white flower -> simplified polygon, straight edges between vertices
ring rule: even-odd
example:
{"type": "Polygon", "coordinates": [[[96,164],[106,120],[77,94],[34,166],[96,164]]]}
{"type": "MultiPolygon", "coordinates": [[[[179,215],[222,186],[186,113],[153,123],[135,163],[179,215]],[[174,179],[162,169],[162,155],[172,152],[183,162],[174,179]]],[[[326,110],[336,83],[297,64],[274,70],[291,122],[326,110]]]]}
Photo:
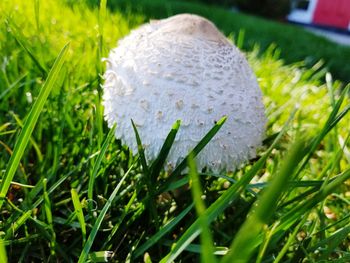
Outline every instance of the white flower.
{"type": "Polygon", "coordinates": [[[156,157],[175,120],[181,119],[181,126],[167,160],[169,165],[174,166],[185,157],[188,153],[213,126],[216,121],[226,115],[228,119],[221,129],[197,157],[198,168],[208,167],[215,171],[220,169],[233,170],[240,164],[255,155],[256,149],[261,143],[264,132],[265,118],[261,92],[254,75],[243,54],[225,38],[210,21],[195,15],[183,14],[146,24],[133,31],[118,43],[118,47],[110,51],[105,76],[103,102],[105,109],[105,117],[110,127],[117,123],[116,135],[136,153],[137,145],[131,122],[133,118],[145,148],[147,160],[151,160],[156,157]]]}

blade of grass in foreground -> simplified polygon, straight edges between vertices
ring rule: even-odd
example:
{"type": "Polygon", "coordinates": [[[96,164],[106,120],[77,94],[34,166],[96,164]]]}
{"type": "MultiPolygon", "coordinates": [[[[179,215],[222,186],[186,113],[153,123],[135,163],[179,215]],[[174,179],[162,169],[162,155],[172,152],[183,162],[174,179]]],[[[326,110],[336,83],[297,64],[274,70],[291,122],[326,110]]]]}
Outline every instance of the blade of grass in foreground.
{"type": "Polygon", "coordinates": [[[248,262],[256,248],[253,244],[255,239],[261,232],[265,224],[268,224],[269,220],[273,214],[279,198],[287,186],[286,182],[304,156],[303,154],[305,145],[303,140],[299,140],[293,146],[283,163],[280,171],[273,179],[271,183],[261,197],[256,201],[256,205],[253,205],[253,211],[252,211],[243,225],[240,229],[235,238],[227,255],[223,258],[222,262],[227,263],[236,261],[241,262],[248,262]]]}
{"type": "Polygon", "coordinates": [[[8,261],[7,262],[7,257],[5,247],[4,241],[1,238],[0,241],[0,262],[7,263],[8,261]]]}
{"type": "Polygon", "coordinates": [[[14,176],[24,152],[44,105],[58,77],[62,67],[67,55],[69,44],[66,44],[58,56],[40,92],[38,97],[30,111],[28,117],[27,117],[22,130],[16,142],[13,153],[7,166],[6,171],[1,184],[0,189],[0,208],[2,207],[3,203],[8,191],[11,182],[14,176]]]}
{"type": "Polygon", "coordinates": [[[158,176],[161,170],[164,166],[164,164],[176,137],[176,136],[181,124],[181,120],[177,120],[173,125],[171,130],[166,138],[166,139],[156,159],[152,164],[150,169],[151,173],[151,179],[153,183],[155,181],[158,176]]]}
{"type": "Polygon", "coordinates": [[[182,171],[186,168],[187,164],[187,159],[190,154],[194,157],[196,157],[199,153],[211,140],[217,133],[221,128],[227,120],[227,116],[224,116],[218,121],[200,141],[186,157],[175,169],[170,175],[168,179],[167,180],[158,191],[157,193],[159,194],[165,191],[163,190],[167,188],[168,188],[169,184],[171,184],[182,171]]]}
{"type": "Polygon", "coordinates": [[[117,186],[116,187],[113,191],[110,196],[100,213],[94,225],[81,253],[79,259],[78,263],[85,263],[92,245],[94,241],[98,231],[106,214],[112,203],[123,183],[126,178],[129,174],[133,167],[134,167],[135,163],[134,163],[125,174],[121,179],[117,186]]]}
{"type": "MultiPolygon", "coordinates": [[[[290,123],[294,118],[296,111],[295,109],[291,114],[290,117],[268,150],[238,182],[234,184],[228,189],[212,204],[208,208],[205,213],[208,219],[208,223],[211,222],[227,208],[238,195],[240,191],[245,189],[249,183],[253,178],[263,167],[266,161],[275,147],[287,130],[290,123]]],[[[172,248],[170,252],[160,261],[161,263],[170,262],[174,261],[200,233],[199,217],[195,222],[190,226],[175,244],[172,248]]]]}
{"type": "Polygon", "coordinates": [[[83,212],[81,203],[77,192],[75,189],[71,189],[71,194],[72,200],[76,215],[78,219],[81,229],[82,234],[82,238],[83,244],[85,243],[86,239],[86,226],[83,212]]]}
{"type": "Polygon", "coordinates": [[[144,150],[137,128],[132,119],[132,124],[135,134],[137,142],[139,155],[140,155],[141,163],[145,174],[145,178],[149,191],[149,198],[147,198],[150,208],[151,213],[156,226],[157,230],[159,230],[158,214],[157,214],[155,198],[155,191],[154,186],[158,176],[161,170],[164,166],[166,160],[173,144],[181,124],[180,120],[175,121],[163,144],[157,157],[153,162],[149,168],[147,165],[144,150]]]}
{"type": "MultiPolygon", "coordinates": [[[[88,191],[88,199],[93,200],[93,191],[94,183],[96,178],[103,159],[105,155],[107,149],[111,141],[114,136],[114,132],[116,128],[116,125],[114,125],[110,130],[102,146],[99,154],[93,168],[93,171],[90,177],[89,176],[88,191]]],[[[91,210],[91,207],[88,209],[91,210]]]]}
{"type": "Polygon", "coordinates": [[[140,136],[139,135],[137,128],[133,120],[131,118],[131,121],[134,131],[138,148],[138,153],[140,157],[140,161],[144,172],[148,180],[149,178],[150,180],[149,168],[146,160],[145,153],[140,136]]]}
{"type": "Polygon", "coordinates": [[[202,199],[202,191],[199,178],[197,171],[196,164],[191,154],[188,159],[189,171],[190,181],[192,194],[195,205],[196,211],[200,219],[199,224],[201,228],[201,234],[200,238],[201,244],[201,262],[206,263],[213,263],[217,261],[214,255],[213,240],[209,228],[210,224],[207,217],[205,213],[206,208],[204,203],[202,199]]]}

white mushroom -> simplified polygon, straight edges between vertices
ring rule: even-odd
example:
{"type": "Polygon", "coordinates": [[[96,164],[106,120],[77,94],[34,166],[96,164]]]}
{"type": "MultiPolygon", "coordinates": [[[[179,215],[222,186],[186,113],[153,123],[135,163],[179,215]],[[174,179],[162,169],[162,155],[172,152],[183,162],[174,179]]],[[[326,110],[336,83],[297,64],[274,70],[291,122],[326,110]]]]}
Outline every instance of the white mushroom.
{"type": "Polygon", "coordinates": [[[105,117],[110,127],[117,123],[116,135],[134,151],[138,150],[131,122],[132,118],[137,127],[144,146],[147,159],[151,160],[156,157],[171,127],[176,120],[181,119],[181,126],[167,160],[169,165],[174,166],[185,157],[188,153],[213,126],[216,121],[226,115],[228,119],[221,129],[197,157],[197,164],[199,168],[207,167],[215,171],[222,169],[232,170],[246,160],[255,156],[256,149],[261,143],[264,132],[265,118],[261,92],[254,75],[243,54],[220,33],[213,23],[197,15],[181,14],[162,20],[150,22],[133,31],[118,43],[118,47],[112,50],[109,56],[105,76],[103,102],[105,109],[105,117]]]}

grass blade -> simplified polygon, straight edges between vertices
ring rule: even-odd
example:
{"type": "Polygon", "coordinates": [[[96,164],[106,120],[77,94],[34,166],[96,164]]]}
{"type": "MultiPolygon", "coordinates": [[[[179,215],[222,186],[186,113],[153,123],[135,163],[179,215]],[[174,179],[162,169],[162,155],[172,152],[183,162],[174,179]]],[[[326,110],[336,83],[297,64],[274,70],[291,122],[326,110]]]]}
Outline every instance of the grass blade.
{"type": "Polygon", "coordinates": [[[73,204],[75,211],[75,213],[77,217],[81,228],[83,244],[85,243],[86,239],[86,226],[83,212],[82,207],[77,191],[75,189],[71,189],[71,195],[73,204]]]}
{"type": "Polygon", "coordinates": [[[4,241],[0,238],[0,262],[6,263],[8,262],[6,252],[4,241]]]}
{"type": "Polygon", "coordinates": [[[93,200],[93,194],[94,182],[96,178],[101,165],[101,163],[104,157],[108,147],[111,141],[114,136],[115,128],[116,130],[116,125],[114,125],[109,131],[109,132],[103,144],[99,154],[95,163],[93,169],[91,176],[89,177],[88,190],[88,199],[93,200]]]}
{"type": "Polygon", "coordinates": [[[22,214],[22,216],[12,224],[11,228],[7,229],[5,237],[6,240],[10,239],[13,236],[20,226],[22,226],[30,217],[32,213],[32,210],[30,210],[22,214]]]}
{"type": "MultiPolygon", "coordinates": [[[[199,244],[191,244],[186,247],[185,251],[187,251],[199,254],[201,253],[201,245],[199,244]]],[[[214,249],[214,255],[222,256],[227,254],[228,250],[228,248],[227,247],[223,247],[215,246],[214,249]]],[[[170,241],[166,241],[165,240],[164,245],[169,246],[171,246],[172,243],[170,241]]]]}
{"type": "Polygon", "coordinates": [[[176,135],[180,127],[181,121],[177,120],[172,127],[172,128],[167,137],[156,159],[152,164],[150,169],[151,173],[151,178],[152,182],[156,179],[164,165],[164,164],[172,146],[174,141],[176,137],[176,135]]]}
{"type": "Polygon", "coordinates": [[[138,153],[140,157],[141,164],[144,172],[146,176],[147,177],[149,178],[150,177],[149,168],[147,164],[147,163],[146,159],[143,145],[136,126],[133,120],[131,120],[135,135],[138,147],[138,153]]]}
{"type": "Polygon", "coordinates": [[[97,251],[89,254],[89,259],[92,260],[87,262],[95,262],[93,263],[102,262],[108,262],[113,260],[111,260],[113,257],[113,251],[97,251]]]}
{"type": "Polygon", "coordinates": [[[103,56],[103,36],[104,24],[106,16],[107,10],[107,0],[101,0],[100,3],[99,7],[98,20],[98,39],[99,37],[98,56],[97,58],[99,67],[98,65],[99,72],[103,72],[102,71],[101,63],[100,63],[103,56]]]}
{"type": "Polygon", "coordinates": [[[101,37],[103,35],[104,21],[106,17],[107,1],[108,0],[102,0],[100,1],[99,12],[99,16],[98,20],[99,26],[99,33],[101,37]]]}
{"type": "MultiPolygon", "coordinates": [[[[34,138],[31,137],[30,140],[30,144],[31,142],[32,146],[36,152],[39,163],[43,161],[43,156],[41,152],[40,148],[34,139],[34,138]]],[[[18,126],[22,129],[23,129],[23,123],[21,119],[15,114],[11,112],[10,113],[13,117],[17,123],[18,126]]]]}
{"type": "Polygon", "coordinates": [[[96,59],[97,59],[96,63],[97,67],[96,66],[97,72],[96,71],[98,77],[99,76],[97,79],[98,83],[98,100],[95,106],[96,108],[96,124],[98,132],[98,145],[100,146],[102,142],[103,138],[103,108],[101,102],[102,93],[101,88],[102,75],[103,69],[101,61],[104,55],[104,36],[103,38],[104,23],[106,15],[106,10],[107,0],[101,0],[100,3],[99,7],[98,20],[98,46],[96,59]]]}
{"type": "Polygon", "coordinates": [[[154,184],[152,180],[152,177],[150,169],[148,166],[143,145],[136,126],[132,119],[131,120],[134,131],[138,147],[138,152],[144,174],[144,181],[148,188],[149,194],[149,198],[146,198],[148,206],[149,206],[150,210],[150,214],[154,221],[157,230],[159,229],[158,212],[157,214],[156,204],[155,199],[154,201],[155,193],[154,184]]]}
{"type": "Polygon", "coordinates": [[[92,245],[94,241],[98,231],[106,214],[118,192],[126,178],[127,177],[134,166],[135,162],[125,174],[121,179],[117,186],[116,187],[113,191],[110,196],[100,213],[92,229],[81,253],[79,258],[78,263],[85,263],[90,251],[92,245]]]}
{"type": "Polygon", "coordinates": [[[283,163],[280,171],[272,181],[271,184],[253,206],[254,211],[252,211],[243,225],[240,229],[235,238],[227,255],[223,258],[222,262],[225,263],[232,262],[236,260],[240,262],[248,262],[256,248],[253,244],[255,244],[255,240],[262,230],[264,225],[268,223],[277,205],[279,197],[280,197],[286,187],[286,183],[293,171],[304,156],[301,152],[304,152],[304,144],[302,140],[300,140],[291,148],[290,152],[283,163]]]}
{"type": "Polygon", "coordinates": [[[191,190],[196,210],[199,217],[199,223],[201,230],[201,234],[200,238],[201,242],[201,262],[208,263],[217,262],[217,261],[214,255],[213,240],[209,228],[210,224],[207,217],[205,213],[206,210],[205,205],[202,199],[202,191],[199,178],[197,171],[196,165],[192,156],[190,155],[188,159],[189,171],[191,190]]]}
{"type": "Polygon", "coordinates": [[[70,44],[66,44],[58,56],[51,70],[50,71],[46,81],[41,90],[38,97],[33,106],[25,122],[22,130],[16,142],[13,153],[7,166],[6,171],[1,184],[0,189],[0,209],[2,206],[11,182],[14,176],[20,161],[24,153],[26,147],[33,131],[36,123],[42,110],[45,103],[58,77],[64,62],[68,53],[67,52],[70,44]]]}
{"type": "Polygon", "coordinates": [[[35,16],[36,26],[37,32],[40,32],[40,21],[39,17],[40,11],[39,13],[40,9],[40,4],[39,0],[35,0],[34,3],[34,8],[35,16]]]}
{"type": "Polygon", "coordinates": [[[44,193],[43,191],[44,205],[44,209],[48,225],[51,231],[50,243],[50,251],[51,255],[55,255],[56,253],[55,248],[56,250],[56,235],[53,226],[53,220],[51,207],[51,203],[47,190],[47,180],[45,177],[43,181],[43,185],[44,193]]]}
{"type": "Polygon", "coordinates": [[[167,180],[158,191],[158,193],[160,193],[164,192],[164,188],[165,190],[173,180],[175,180],[178,175],[186,168],[187,164],[187,159],[190,154],[194,157],[196,157],[199,153],[205,147],[221,128],[224,124],[228,117],[224,116],[212,127],[209,131],[200,141],[186,157],[175,169],[170,175],[168,179],[167,180]]]}
{"type": "Polygon", "coordinates": [[[244,29],[240,29],[238,34],[237,41],[237,46],[239,49],[243,49],[245,36],[245,31],[244,29]]]}
{"type": "Polygon", "coordinates": [[[294,241],[298,232],[305,223],[307,219],[306,215],[302,221],[295,227],[292,233],[290,233],[288,238],[283,247],[275,258],[274,263],[278,263],[282,260],[284,256],[288,251],[291,245],[294,241]]]}
{"type": "Polygon", "coordinates": [[[327,130],[327,132],[328,132],[333,129],[338,122],[348,113],[350,109],[350,105],[347,106],[347,107],[334,118],[333,122],[331,122],[327,130]]]}
{"type": "Polygon", "coordinates": [[[350,168],[343,172],[333,180],[331,181],[326,185],[320,189],[319,196],[319,201],[323,200],[325,198],[330,194],[338,187],[343,183],[350,178],[350,168]]]}

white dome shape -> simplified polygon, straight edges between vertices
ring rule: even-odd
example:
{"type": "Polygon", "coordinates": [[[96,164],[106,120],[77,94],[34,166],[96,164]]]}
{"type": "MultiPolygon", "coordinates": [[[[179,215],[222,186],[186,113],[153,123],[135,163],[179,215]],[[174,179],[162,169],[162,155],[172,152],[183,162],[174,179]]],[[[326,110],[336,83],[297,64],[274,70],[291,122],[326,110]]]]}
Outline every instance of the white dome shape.
{"type": "Polygon", "coordinates": [[[168,166],[173,167],[187,155],[220,118],[227,115],[227,121],[196,159],[199,169],[206,167],[216,172],[222,169],[232,170],[245,161],[255,156],[256,148],[261,144],[266,122],[261,92],[254,75],[243,54],[220,33],[213,23],[199,16],[187,14],[181,14],[162,20],[150,22],[133,31],[118,43],[118,47],[112,50],[107,61],[107,69],[104,76],[103,95],[104,114],[110,128],[117,122],[116,136],[129,146],[133,152],[137,152],[137,144],[132,126],[131,119],[135,122],[145,149],[146,158],[151,161],[156,157],[175,120],[181,120],[181,125],[167,160],[168,166]]]}

